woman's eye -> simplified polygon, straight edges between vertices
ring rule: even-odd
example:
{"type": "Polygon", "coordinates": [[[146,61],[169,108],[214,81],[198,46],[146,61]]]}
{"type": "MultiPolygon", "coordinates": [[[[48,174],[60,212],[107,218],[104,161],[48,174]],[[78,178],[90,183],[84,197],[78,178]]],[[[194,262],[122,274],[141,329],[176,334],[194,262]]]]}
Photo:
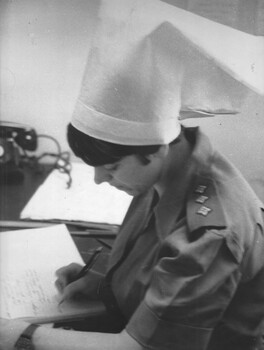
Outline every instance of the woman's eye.
{"type": "Polygon", "coordinates": [[[108,164],[104,165],[104,167],[106,170],[113,171],[117,170],[118,166],[118,164],[114,163],[116,164],[108,164]]]}

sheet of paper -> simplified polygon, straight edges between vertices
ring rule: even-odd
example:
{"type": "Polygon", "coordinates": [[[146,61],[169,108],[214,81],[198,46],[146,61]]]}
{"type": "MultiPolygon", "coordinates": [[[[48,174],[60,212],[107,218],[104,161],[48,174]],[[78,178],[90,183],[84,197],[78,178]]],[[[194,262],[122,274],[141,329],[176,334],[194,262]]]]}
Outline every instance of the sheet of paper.
{"type": "Polygon", "coordinates": [[[19,275],[13,271],[9,272],[8,274],[4,272],[1,281],[3,278],[3,283],[1,283],[1,314],[8,318],[16,318],[28,316],[37,317],[41,314],[44,318],[54,313],[54,310],[60,312],[60,310],[56,310],[58,304],[56,293],[53,288],[50,288],[50,281],[54,280],[54,276],[49,279],[46,278],[45,273],[38,273],[34,267],[25,269],[25,271],[18,271],[19,275]]]}
{"type": "Polygon", "coordinates": [[[90,306],[82,303],[65,303],[58,307],[59,296],[54,283],[56,278],[55,271],[59,268],[72,262],[83,264],[83,261],[65,225],[57,225],[45,228],[5,232],[0,233],[0,264],[1,268],[0,275],[0,317],[9,318],[35,318],[39,320],[51,320],[67,318],[72,315],[77,315],[86,313],[90,306]]]}
{"type": "Polygon", "coordinates": [[[56,219],[74,221],[80,221],[111,224],[117,225],[121,224],[132,198],[132,197],[104,183],[100,185],[96,185],[93,180],[93,168],[83,163],[72,163],[72,185],[68,190],[67,185],[67,175],[55,170],[50,174],[42,185],[38,189],[23,210],[21,214],[22,219],[48,220],[52,219],[56,219]]]}

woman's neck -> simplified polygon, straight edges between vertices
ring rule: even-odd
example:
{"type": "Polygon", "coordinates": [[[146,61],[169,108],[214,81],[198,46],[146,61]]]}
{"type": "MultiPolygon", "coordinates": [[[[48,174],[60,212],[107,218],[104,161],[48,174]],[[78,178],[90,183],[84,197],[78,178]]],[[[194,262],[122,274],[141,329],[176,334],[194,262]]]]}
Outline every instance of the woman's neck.
{"type": "Polygon", "coordinates": [[[169,184],[173,181],[177,181],[177,177],[180,180],[184,174],[188,173],[190,168],[190,160],[192,152],[192,146],[185,137],[184,134],[181,139],[178,143],[172,144],[169,147],[169,151],[167,155],[164,159],[163,170],[160,178],[158,182],[154,186],[158,193],[160,198],[163,194],[169,184]]]}

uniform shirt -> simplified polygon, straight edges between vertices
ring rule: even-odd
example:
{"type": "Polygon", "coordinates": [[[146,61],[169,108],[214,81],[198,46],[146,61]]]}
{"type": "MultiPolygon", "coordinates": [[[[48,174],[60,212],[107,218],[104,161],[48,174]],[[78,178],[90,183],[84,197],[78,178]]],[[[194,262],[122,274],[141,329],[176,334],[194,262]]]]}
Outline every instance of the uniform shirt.
{"type": "Polygon", "coordinates": [[[191,166],[179,170],[175,169],[175,179],[171,179],[157,205],[153,208],[154,190],[134,198],[116,240],[110,260],[109,272],[112,276],[112,289],[119,306],[127,320],[126,331],[141,344],[150,349],[190,350],[219,349],[229,350],[256,349],[255,340],[260,333],[260,327],[264,317],[264,263],[263,206],[241,175],[224,157],[213,149],[208,139],[196,128],[186,128],[186,137],[195,144],[190,161],[191,166]]]}

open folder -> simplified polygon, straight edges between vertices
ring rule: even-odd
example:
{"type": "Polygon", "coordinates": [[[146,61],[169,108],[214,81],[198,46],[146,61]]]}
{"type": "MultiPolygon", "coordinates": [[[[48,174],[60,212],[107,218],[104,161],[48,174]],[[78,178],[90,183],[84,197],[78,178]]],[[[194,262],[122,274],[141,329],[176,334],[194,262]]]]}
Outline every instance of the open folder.
{"type": "Polygon", "coordinates": [[[89,223],[91,227],[95,227],[109,225],[120,225],[122,222],[129,205],[132,199],[132,197],[121,191],[114,188],[105,183],[98,185],[95,184],[93,178],[93,168],[83,163],[72,163],[72,169],[71,173],[72,179],[72,184],[70,188],[67,188],[67,175],[57,170],[53,170],[41,186],[40,186],[24,208],[21,214],[21,219],[42,220],[59,220],[73,222],[80,222],[89,223]]]}
{"type": "Polygon", "coordinates": [[[56,279],[55,272],[57,269],[70,263],[75,262],[83,265],[84,263],[65,225],[57,225],[41,228],[2,232],[0,234],[0,317],[10,319],[21,318],[33,323],[45,323],[74,320],[91,316],[103,314],[105,309],[101,302],[91,301],[65,301],[59,306],[60,296],[56,288],[54,283],[56,279]]]}

